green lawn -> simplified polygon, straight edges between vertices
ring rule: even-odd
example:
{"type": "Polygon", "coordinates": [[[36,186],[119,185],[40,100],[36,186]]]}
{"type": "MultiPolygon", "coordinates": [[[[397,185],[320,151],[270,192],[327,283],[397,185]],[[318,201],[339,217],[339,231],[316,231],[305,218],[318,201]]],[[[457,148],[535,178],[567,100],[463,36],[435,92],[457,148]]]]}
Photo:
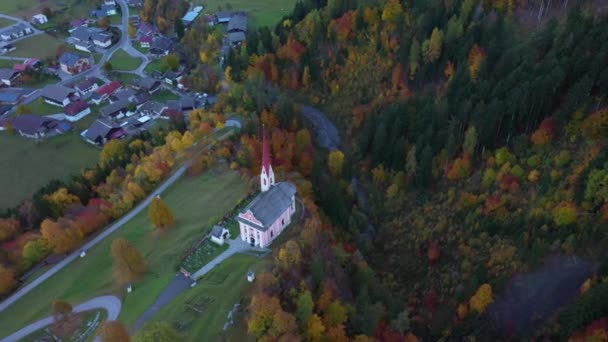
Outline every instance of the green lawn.
{"type": "Polygon", "coordinates": [[[296,0],[195,0],[194,4],[203,4],[205,7],[204,12],[205,14],[214,13],[221,9],[226,10],[230,8],[234,11],[246,11],[250,13],[252,19],[250,24],[257,27],[264,26],[269,26],[273,28],[283,16],[289,13],[293,10],[296,0]]]}
{"type": "Polygon", "coordinates": [[[136,69],[141,65],[142,61],[141,58],[133,57],[126,52],[122,49],[115,51],[112,57],[109,61],[112,64],[113,70],[122,71],[131,71],[136,69]]]}
{"type": "Polygon", "coordinates": [[[15,24],[15,21],[5,18],[0,18],[0,28],[8,27],[9,26],[15,24]]]}
{"type": "Polygon", "coordinates": [[[152,99],[156,101],[163,102],[169,101],[172,100],[178,100],[179,96],[168,90],[161,90],[156,92],[156,93],[152,95],[152,99]]]}
{"type": "Polygon", "coordinates": [[[155,59],[148,63],[144,69],[144,72],[148,74],[154,71],[160,71],[161,60],[159,59],[155,59]]]}
{"type": "Polygon", "coordinates": [[[110,255],[111,242],[118,237],[125,237],[140,250],[146,259],[149,271],[140,282],[133,284],[133,292],[127,296],[123,304],[120,320],[130,326],[154,301],[174,276],[180,262],[195,241],[208,232],[217,218],[234,206],[245,193],[246,187],[239,174],[226,168],[215,168],[196,178],[182,178],[163,194],[162,198],[172,209],[177,221],[176,227],[162,235],[152,231],[147,210],[143,211],[123,227],[95,247],[89,250],[86,258],[77,260],[49,279],[0,314],[0,336],[4,336],[48,314],[52,301],[61,298],[76,304],[102,294],[112,293],[125,297],[126,291],[116,286],[112,278],[112,261],[110,255]]]}
{"type": "Polygon", "coordinates": [[[99,151],[90,145],[81,140],[77,133],[72,133],[37,142],[6,132],[0,132],[0,165],[6,166],[0,168],[0,189],[4,190],[0,200],[0,208],[13,207],[29,197],[37,190],[53,179],[67,179],[69,175],[80,172],[84,167],[95,164],[99,151]]]}
{"type": "Polygon", "coordinates": [[[17,61],[2,59],[0,59],[0,68],[13,68],[14,64],[18,63],[21,61],[17,61]]]}
{"type": "Polygon", "coordinates": [[[120,13],[117,15],[115,15],[110,17],[110,21],[111,25],[121,25],[122,23],[122,17],[120,13]]]}
{"type": "Polygon", "coordinates": [[[173,323],[185,337],[187,341],[216,341],[223,340],[223,327],[227,319],[228,312],[232,309],[234,304],[241,302],[243,307],[247,305],[247,300],[241,300],[247,297],[247,291],[253,285],[247,282],[246,275],[248,270],[252,269],[258,274],[270,266],[270,258],[259,258],[247,255],[235,255],[225,261],[199,280],[197,286],[184,292],[156,314],[153,320],[164,320],[173,323]]]}
{"type": "Polygon", "coordinates": [[[187,272],[194,273],[204,266],[227,249],[228,249],[229,245],[227,244],[220,246],[209,239],[207,239],[184,261],[182,265],[187,272]]]}
{"type": "Polygon", "coordinates": [[[0,0],[0,13],[6,14],[20,18],[24,16],[29,18],[31,16],[41,12],[43,7],[48,7],[59,16],[68,15],[74,17],[86,17],[91,9],[91,5],[90,2],[79,0],[65,0],[59,1],[55,0],[51,1],[31,0],[20,0],[16,1],[12,0],[0,0]]]}
{"type": "Polygon", "coordinates": [[[149,48],[145,48],[141,47],[140,42],[136,40],[131,42],[132,47],[134,48],[143,54],[148,54],[149,52],[149,48]]]}
{"type": "Polygon", "coordinates": [[[141,78],[135,74],[130,73],[118,72],[113,72],[110,76],[109,78],[113,80],[119,80],[123,85],[129,83],[134,80],[141,78]]]}
{"type": "Polygon", "coordinates": [[[30,110],[32,114],[41,115],[47,115],[54,114],[63,113],[63,108],[46,103],[42,97],[40,97],[29,104],[26,105],[30,110]]]}
{"type": "Polygon", "coordinates": [[[42,59],[46,57],[55,56],[57,49],[63,42],[47,34],[41,34],[25,39],[15,43],[16,50],[6,54],[6,56],[15,57],[37,58],[42,59]]]}

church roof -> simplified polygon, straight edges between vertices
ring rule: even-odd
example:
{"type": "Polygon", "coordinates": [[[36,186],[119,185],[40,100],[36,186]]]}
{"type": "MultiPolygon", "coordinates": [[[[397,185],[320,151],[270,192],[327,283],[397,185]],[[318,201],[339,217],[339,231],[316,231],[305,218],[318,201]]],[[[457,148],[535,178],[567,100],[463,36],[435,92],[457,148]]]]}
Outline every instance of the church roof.
{"type": "Polygon", "coordinates": [[[270,187],[269,190],[261,193],[242,211],[244,212],[251,211],[255,218],[261,222],[264,226],[260,226],[250,221],[237,216],[237,220],[246,224],[254,227],[262,231],[266,231],[289,207],[292,203],[292,197],[296,194],[296,189],[294,185],[288,182],[280,182],[270,187]]]}

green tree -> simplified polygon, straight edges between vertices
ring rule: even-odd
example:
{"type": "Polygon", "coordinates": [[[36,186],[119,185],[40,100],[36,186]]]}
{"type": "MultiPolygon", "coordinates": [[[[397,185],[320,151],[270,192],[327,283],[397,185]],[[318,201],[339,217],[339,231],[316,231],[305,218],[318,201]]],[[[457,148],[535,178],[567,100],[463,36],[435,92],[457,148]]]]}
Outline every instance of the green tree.
{"type": "Polygon", "coordinates": [[[170,323],[163,321],[147,323],[134,337],[133,340],[135,342],[179,342],[183,341],[183,337],[172,327],[170,323]]]}
{"type": "Polygon", "coordinates": [[[422,45],[422,53],[426,64],[427,63],[432,63],[438,60],[441,54],[443,41],[443,35],[442,31],[435,27],[432,32],[431,37],[425,41],[422,45]]]}
{"type": "Polygon", "coordinates": [[[313,313],[314,303],[310,291],[305,290],[298,296],[296,304],[297,307],[296,312],[296,318],[297,318],[301,328],[304,329],[313,313]]]}
{"type": "Polygon", "coordinates": [[[45,258],[51,253],[53,249],[50,245],[46,239],[35,239],[37,240],[32,240],[26,243],[23,248],[22,255],[25,261],[32,265],[37,263],[41,261],[45,258]]]}
{"type": "Polygon", "coordinates": [[[185,27],[182,21],[183,20],[177,19],[174,22],[174,31],[180,41],[182,39],[185,33],[185,27]]]}
{"type": "Polygon", "coordinates": [[[477,134],[476,130],[474,126],[470,126],[467,130],[465,134],[464,142],[463,143],[463,151],[467,154],[474,157],[474,153],[477,145],[477,134]]]}
{"type": "Polygon", "coordinates": [[[27,105],[23,104],[19,104],[16,108],[16,115],[31,114],[32,112],[30,108],[27,105]]]}
{"type": "Polygon", "coordinates": [[[411,44],[409,54],[409,67],[410,79],[414,79],[416,75],[420,62],[420,56],[421,54],[420,49],[420,45],[416,38],[414,38],[411,44]]]}
{"type": "Polygon", "coordinates": [[[160,68],[162,72],[165,72],[170,70],[175,71],[177,71],[179,67],[180,63],[179,56],[178,56],[174,54],[170,54],[166,56],[165,56],[161,59],[160,68]]]}
{"type": "Polygon", "coordinates": [[[113,67],[111,63],[109,62],[105,62],[102,67],[104,72],[107,73],[111,73],[113,71],[113,67]]]}
{"type": "Polygon", "coordinates": [[[416,147],[412,146],[409,150],[406,157],[406,170],[408,177],[414,177],[416,174],[417,168],[416,151],[416,147]]]}

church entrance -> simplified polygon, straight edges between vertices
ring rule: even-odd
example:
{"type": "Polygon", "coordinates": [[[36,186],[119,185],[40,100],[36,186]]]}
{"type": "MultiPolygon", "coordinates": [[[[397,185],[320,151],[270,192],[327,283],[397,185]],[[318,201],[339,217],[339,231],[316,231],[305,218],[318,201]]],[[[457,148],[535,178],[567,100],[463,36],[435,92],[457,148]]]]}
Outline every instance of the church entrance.
{"type": "Polygon", "coordinates": [[[253,246],[255,245],[255,239],[254,237],[250,237],[250,245],[253,246]]]}

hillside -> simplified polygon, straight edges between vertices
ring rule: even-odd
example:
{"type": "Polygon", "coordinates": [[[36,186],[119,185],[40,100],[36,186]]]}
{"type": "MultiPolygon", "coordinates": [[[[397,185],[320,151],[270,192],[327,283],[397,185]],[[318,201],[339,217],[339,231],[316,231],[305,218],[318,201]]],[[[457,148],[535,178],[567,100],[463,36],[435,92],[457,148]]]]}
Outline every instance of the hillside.
{"type": "MultiPolygon", "coordinates": [[[[278,262],[276,274],[282,289],[278,294],[284,310],[295,312],[302,336],[315,341],[314,329],[342,327],[345,336],[375,336],[380,340],[457,338],[502,339],[525,337],[563,338],[596,334],[604,328],[608,307],[596,299],[605,297],[608,208],[606,190],[608,111],[605,106],[608,87],[608,50],[603,43],[608,40],[607,19],[593,2],[572,2],[540,19],[535,27],[524,25],[518,15],[539,9],[537,2],[493,1],[414,1],[405,3],[390,1],[300,1],[292,12],[273,31],[263,28],[248,36],[247,44],[228,58],[229,78],[243,82],[249,98],[260,108],[275,101],[277,88],[322,107],[339,127],[343,140],[339,150],[316,158],[311,178],[314,198],[329,225],[323,229],[344,274],[324,272],[320,283],[314,257],[302,257],[302,273],[295,278],[312,292],[312,316],[300,317],[302,289],[290,288],[294,274],[285,275],[278,262]],[[326,290],[350,308],[341,324],[331,324],[323,307],[326,290]]],[[[262,115],[261,122],[289,129],[292,121],[280,105],[273,107],[278,123],[262,115]]],[[[280,333],[262,330],[257,336],[278,337],[280,333]]]]}

